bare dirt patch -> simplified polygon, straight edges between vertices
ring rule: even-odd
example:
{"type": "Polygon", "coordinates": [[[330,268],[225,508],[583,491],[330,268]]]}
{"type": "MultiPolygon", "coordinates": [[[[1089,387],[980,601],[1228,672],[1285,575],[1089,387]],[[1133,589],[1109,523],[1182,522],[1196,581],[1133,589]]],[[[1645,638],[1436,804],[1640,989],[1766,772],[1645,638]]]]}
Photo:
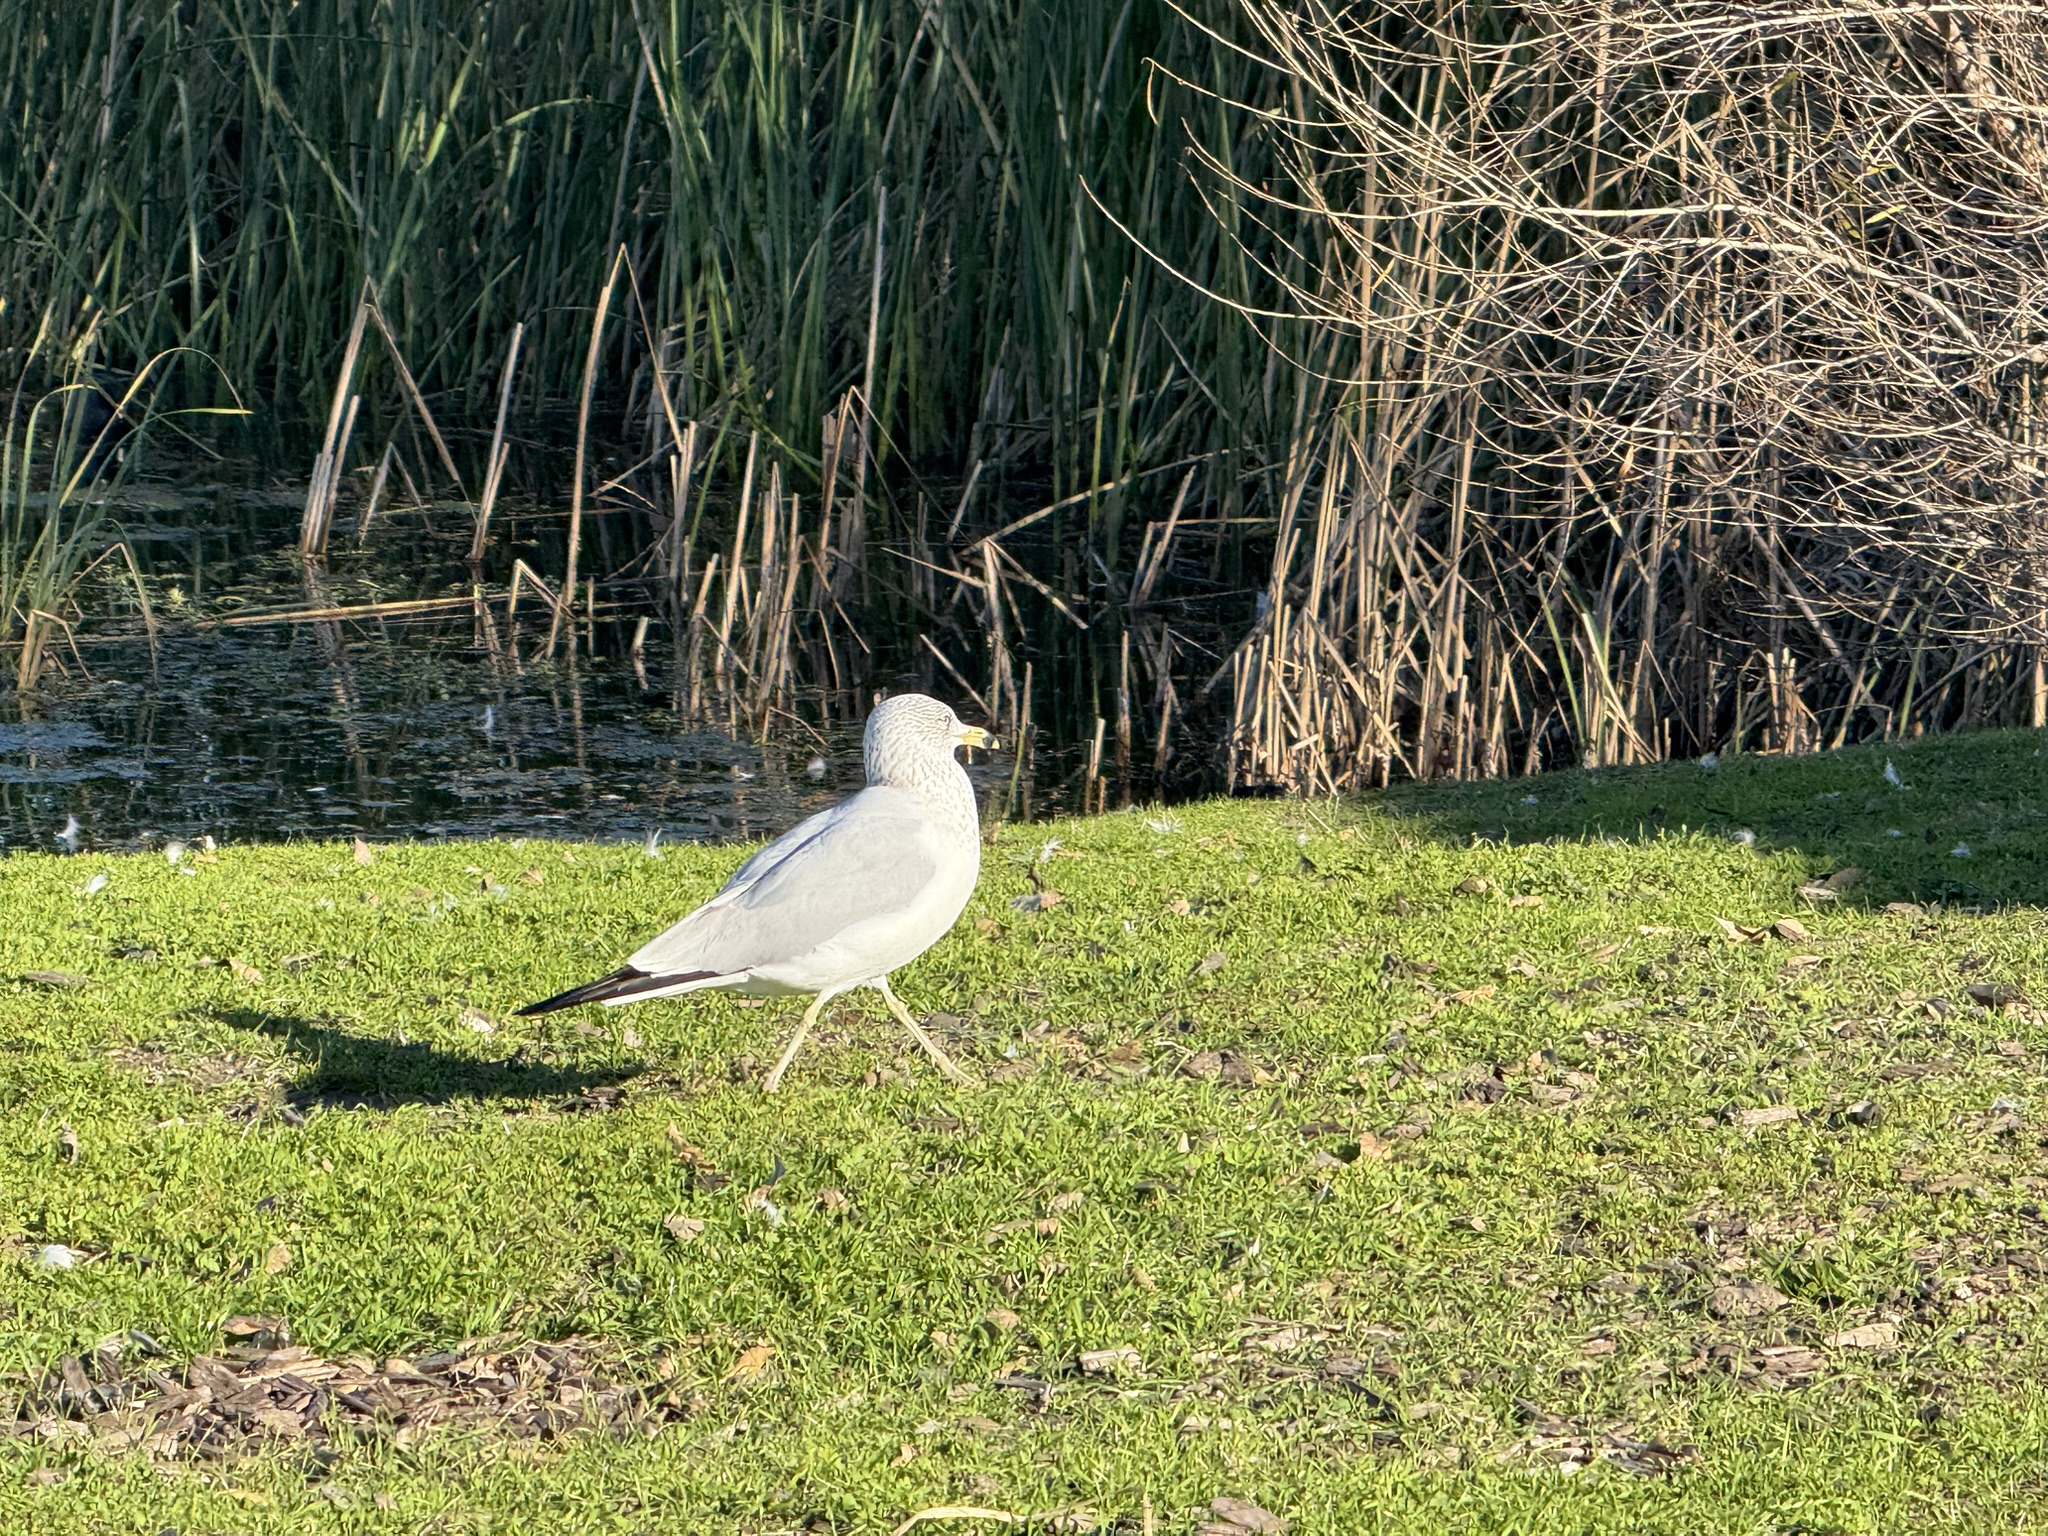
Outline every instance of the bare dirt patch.
{"type": "Polygon", "coordinates": [[[181,1052],[163,1044],[151,1042],[111,1052],[112,1063],[119,1069],[139,1073],[150,1086],[178,1085],[212,1093],[235,1085],[267,1089],[276,1088],[292,1074],[291,1065],[276,1058],[230,1051],[207,1053],[181,1052]]]}

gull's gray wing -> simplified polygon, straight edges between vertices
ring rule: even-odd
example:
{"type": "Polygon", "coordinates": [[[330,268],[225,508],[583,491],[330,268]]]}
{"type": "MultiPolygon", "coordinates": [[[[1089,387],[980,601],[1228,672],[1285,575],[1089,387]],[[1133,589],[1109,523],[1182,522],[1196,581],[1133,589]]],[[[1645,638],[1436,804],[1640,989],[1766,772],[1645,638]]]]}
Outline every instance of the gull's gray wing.
{"type": "Polygon", "coordinates": [[[804,956],[862,920],[908,907],[939,872],[926,817],[914,800],[896,789],[873,787],[805,822],[748,859],[716,897],[640,949],[628,960],[629,969],[656,977],[690,973],[729,975],[804,956]]]}

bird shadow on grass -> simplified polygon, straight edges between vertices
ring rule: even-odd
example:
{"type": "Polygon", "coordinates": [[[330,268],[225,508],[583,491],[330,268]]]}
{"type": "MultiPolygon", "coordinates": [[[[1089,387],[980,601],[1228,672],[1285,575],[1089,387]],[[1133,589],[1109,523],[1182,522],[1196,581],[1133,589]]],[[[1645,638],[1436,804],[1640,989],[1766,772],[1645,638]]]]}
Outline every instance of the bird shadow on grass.
{"type": "Polygon", "coordinates": [[[236,1008],[216,1016],[231,1027],[274,1040],[305,1063],[305,1070],[285,1089],[285,1103],[293,1109],[389,1109],[405,1104],[500,1100],[553,1101],[553,1107],[574,1110],[610,1109],[623,1093],[623,1084],[647,1070],[636,1062],[595,1070],[573,1069],[513,1057],[489,1060],[454,1053],[429,1044],[368,1037],[293,1015],[236,1008]]]}

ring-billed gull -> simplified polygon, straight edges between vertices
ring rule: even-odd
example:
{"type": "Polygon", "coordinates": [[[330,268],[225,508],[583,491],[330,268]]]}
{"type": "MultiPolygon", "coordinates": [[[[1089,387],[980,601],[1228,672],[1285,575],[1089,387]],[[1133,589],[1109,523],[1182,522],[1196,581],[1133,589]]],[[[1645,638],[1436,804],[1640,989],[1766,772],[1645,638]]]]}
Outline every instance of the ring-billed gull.
{"type": "Polygon", "coordinates": [[[963,724],[950,707],[925,695],[907,694],[885,700],[872,711],[863,736],[867,789],[790,830],[748,859],[715,897],[633,954],[619,970],[518,1011],[528,1017],[594,1001],[610,1005],[713,988],[752,996],[815,995],[764,1087],[775,1091],[826,1002],[847,990],[870,985],[949,1079],[971,1082],[910,1015],[889,985],[889,974],[926,951],[948,932],[966,905],[978,879],[980,834],[974,791],[954,749],[996,745],[985,730],[963,724]]]}

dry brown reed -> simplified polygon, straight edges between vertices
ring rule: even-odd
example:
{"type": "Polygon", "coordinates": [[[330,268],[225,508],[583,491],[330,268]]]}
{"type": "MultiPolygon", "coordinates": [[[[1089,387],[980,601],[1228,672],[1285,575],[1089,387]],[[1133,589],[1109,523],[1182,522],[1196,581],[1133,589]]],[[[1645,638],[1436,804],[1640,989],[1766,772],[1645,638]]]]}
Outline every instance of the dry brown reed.
{"type": "Polygon", "coordinates": [[[1245,10],[1296,105],[1271,127],[1287,177],[1253,182],[1210,154],[1201,181],[1218,210],[1280,230],[1305,213],[1292,256],[1266,262],[1272,337],[1324,394],[1274,476],[1274,556],[1258,619],[1210,686],[1229,689],[1229,779],[1325,790],[1417,777],[1492,775],[1568,760],[1605,765],[1732,747],[1797,752],[1873,734],[2044,718],[2044,390],[2048,373],[2048,12],[2038,7],[1570,0],[1492,6],[1415,0],[1363,9],[1248,1],[1245,10]]]}

